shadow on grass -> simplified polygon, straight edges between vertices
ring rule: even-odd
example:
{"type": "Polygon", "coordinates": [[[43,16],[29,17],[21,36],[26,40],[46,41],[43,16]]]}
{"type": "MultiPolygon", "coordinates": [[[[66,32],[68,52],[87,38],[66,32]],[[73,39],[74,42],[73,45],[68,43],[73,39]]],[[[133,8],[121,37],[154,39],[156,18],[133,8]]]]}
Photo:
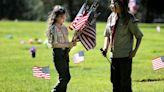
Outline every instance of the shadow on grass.
{"type": "Polygon", "coordinates": [[[160,78],[156,79],[146,79],[138,80],[134,80],[137,82],[153,82],[164,81],[164,78],[160,78]]]}
{"type": "Polygon", "coordinates": [[[83,70],[92,70],[92,68],[86,67],[84,67],[83,70]]]}
{"type": "Polygon", "coordinates": [[[76,68],[80,68],[84,70],[92,70],[92,68],[88,67],[76,66],[68,66],[72,69],[76,68]]]}
{"type": "Polygon", "coordinates": [[[79,68],[81,66],[69,66],[69,68],[79,68]]]}

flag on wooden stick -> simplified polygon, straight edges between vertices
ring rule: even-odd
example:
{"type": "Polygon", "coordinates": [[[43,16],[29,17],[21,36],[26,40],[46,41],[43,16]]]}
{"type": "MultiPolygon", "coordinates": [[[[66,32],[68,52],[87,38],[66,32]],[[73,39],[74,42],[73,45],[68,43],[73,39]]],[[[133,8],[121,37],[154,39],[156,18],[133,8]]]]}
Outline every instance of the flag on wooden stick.
{"type": "Polygon", "coordinates": [[[32,70],[33,70],[33,76],[37,77],[38,78],[42,78],[48,80],[50,80],[50,75],[49,66],[42,67],[34,66],[32,70]]]}
{"type": "Polygon", "coordinates": [[[154,70],[158,70],[159,69],[164,68],[164,56],[162,56],[157,58],[156,58],[152,60],[153,68],[154,70]]]}
{"type": "Polygon", "coordinates": [[[84,53],[85,52],[81,51],[75,54],[74,55],[73,60],[75,64],[77,64],[84,61],[84,53]]]}

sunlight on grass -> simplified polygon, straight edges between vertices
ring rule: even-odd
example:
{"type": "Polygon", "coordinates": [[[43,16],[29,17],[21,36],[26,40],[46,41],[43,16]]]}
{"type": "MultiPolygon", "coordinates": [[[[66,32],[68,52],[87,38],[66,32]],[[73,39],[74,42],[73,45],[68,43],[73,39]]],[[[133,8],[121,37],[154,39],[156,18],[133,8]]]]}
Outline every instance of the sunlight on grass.
{"type": "MultiPolygon", "coordinates": [[[[43,44],[28,44],[29,39],[33,39],[38,38],[42,39],[44,41],[46,38],[45,33],[47,29],[47,24],[44,22],[19,22],[1,21],[0,24],[0,64],[0,92],[48,92],[49,88],[53,88],[57,80],[57,74],[54,67],[52,60],[52,52],[50,48],[48,48],[43,44]],[[51,77],[50,84],[48,80],[38,79],[32,76],[32,66],[45,66],[50,64],[50,69],[51,77]],[[29,50],[34,45],[37,49],[36,58],[31,58],[29,50]],[[20,44],[21,39],[25,41],[25,44],[20,44]]],[[[110,65],[106,59],[102,56],[99,50],[103,45],[104,39],[103,34],[106,23],[97,23],[97,45],[94,50],[86,51],[82,45],[78,43],[77,47],[73,48],[70,53],[70,62],[71,80],[68,86],[68,92],[112,92],[112,85],[110,82],[110,65]],[[74,64],[72,60],[72,55],[82,50],[85,52],[85,61],[79,64],[74,64]]],[[[133,83],[132,87],[134,92],[164,92],[164,80],[156,81],[151,81],[139,82],[145,80],[153,80],[164,79],[164,68],[157,71],[153,71],[152,66],[151,60],[156,57],[160,56],[164,56],[164,24],[161,24],[161,31],[160,33],[156,31],[156,24],[139,24],[140,28],[144,34],[143,41],[139,50],[136,56],[133,61],[132,81],[133,83]]],[[[74,31],[69,31],[70,35],[69,37],[71,41],[74,31]]],[[[67,22],[66,25],[70,25],[67,22]]]]}

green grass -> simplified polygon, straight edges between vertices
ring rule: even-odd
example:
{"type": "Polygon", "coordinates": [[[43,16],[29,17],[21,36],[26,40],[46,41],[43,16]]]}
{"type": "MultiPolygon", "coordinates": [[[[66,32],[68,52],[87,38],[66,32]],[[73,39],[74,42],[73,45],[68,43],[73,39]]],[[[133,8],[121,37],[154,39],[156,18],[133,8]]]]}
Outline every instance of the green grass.
{"type": "MultiPolygon", "coordinates": [[[[46,32],[47,24],[44,22],[19,22],[1,21],[0,24],[0,92],[49,92],[49,84],[51,89],[52,89],[55,84],[57,80],[57,74],[54,67],[52,60],[52,53],[51,49],[42,44],[29,44],[27,43],[23,45],[19,44],[20,40],[24,40],[27,41],[32,38],[40,38],[44,41],[46,39],[45,32],[46,32]],[[45,66],[50,65],[51,80],[49,81],[41,79],[38,79],[32,76],[32,66],[45,66]],[[33,46],[37,46],[37,53],[36,58],[31,58],[29,50],[33,46]],[[12,35],[14,39],[9,39],[5,36],[12,35]]],[[[101,55],[99,50],[103,45],[104,40],[103,35],[104,29],[106,23],[97,23],[97,45],[95,49],[87,52],[80,43],[70,52],[70,70],[72,78],[68,86],[68,92],[112,92],[112,85],[110,82],[110,65],[105,58],[101,55]],[[78,64],[74,64],[72,60],[72,56],[77,52],[82,50],[86,51],[85,52],[85,62],[78,64]]],[[[155,71],[152,69],[152,65],[151,60],[156,57],[164,55],[164,24],[161,24],[161,33],[156,32],[156,24],[139,24],[140,28],[144,34],[143,40],[138,52],[136,56],[133,61],[132,84],[133,92],[164,92],[164,69],[162,69],[155,71]],[[138,81],[151,80],[161,80],[152,82],[148,81],[144,82],[140,82],[138,81]]],[[[69,37],[71,41],[71,38],[74,31],[70,31],[70,35],[69,37]]],[[[65,25],[69,25],[68,23],[65,25]]]]}

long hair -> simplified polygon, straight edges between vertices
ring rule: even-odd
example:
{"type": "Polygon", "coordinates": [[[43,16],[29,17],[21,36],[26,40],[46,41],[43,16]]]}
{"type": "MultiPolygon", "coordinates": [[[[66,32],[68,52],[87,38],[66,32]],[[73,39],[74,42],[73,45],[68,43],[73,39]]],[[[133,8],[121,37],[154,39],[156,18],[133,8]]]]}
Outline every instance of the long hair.
{"type": "Polygon", "coordinates": [[[66,10],[61,6],[60,5],[56,5],[56,7],[55,5],[49,16],[47,21],[48,23],[48,29],[46,33],[46,34],[49,40],[50,35],[51,37],[51,33],[50,30],[51,32],[51,27],[49,27],[53,25],[57,22],[57,18],[61,15],[62,15],[66,14],[66,10]]]}
{"type": "Polygon", "coordinates": [[[61,15],[63,15],[67,12],[66,11],[62,6],[58,5],[54,6],[54,7],[48,18],[48,24],[51,25],[55,24],[56,22],[56,18],[61,15]]]}
{"type": "Polygon", "coordinates": [[[120,11],[122,11],[121,14],[124,18],[123,22],[124,22],[125,25],[127,25],[127,24],[131,18],[134,18],[134,16],[129,13],[128,10],[128,4],[129,0],[118,0],[118,4],[119,3],[122,10],[120,11]]]}

